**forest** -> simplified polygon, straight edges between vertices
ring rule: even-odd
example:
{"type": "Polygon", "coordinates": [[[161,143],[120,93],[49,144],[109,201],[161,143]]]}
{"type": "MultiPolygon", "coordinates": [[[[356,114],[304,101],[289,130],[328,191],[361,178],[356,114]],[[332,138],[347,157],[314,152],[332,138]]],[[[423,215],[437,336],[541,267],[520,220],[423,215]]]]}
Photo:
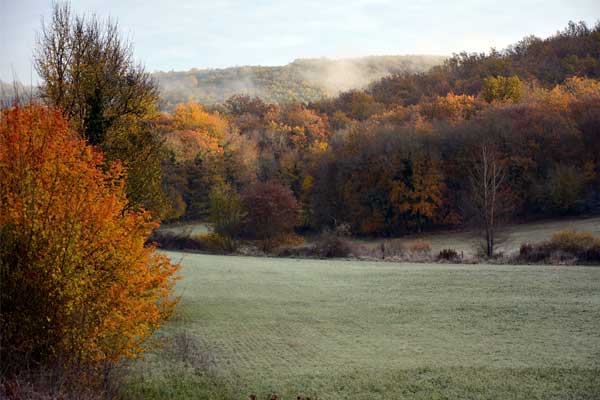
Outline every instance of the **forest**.
{"type": "Polygon", "coordinates": [[[207,106],[191,102],[178,104],[171,113],[161,113],[154,122],[165,141],[168,155],[162,164],[164,183],[169,205],[168,220],[209,220],[211,196],[217,187],[241,195],[263,181],[291,191],[299,212],[296,230],[317,231],[347,223],[353,235],[385,236],[467,225],[481,217],[486,205],[477,198],[488,182],[482,182],[480,165],[487,164],[497,172],[494,179],[496,219],[507,221],[524,221],[538,218],[591,213],[600,209],[600,25],[590,28],[583,23],[570,23],[567,28],[546,39],[529,37],[501,51],[493,50],[486,54],[457,54],[427,72],[395,74],[381,78],[362,90],[352,90],[309,103],[272,104],[255,97],[236,95],[217,105],[207,106]]]}

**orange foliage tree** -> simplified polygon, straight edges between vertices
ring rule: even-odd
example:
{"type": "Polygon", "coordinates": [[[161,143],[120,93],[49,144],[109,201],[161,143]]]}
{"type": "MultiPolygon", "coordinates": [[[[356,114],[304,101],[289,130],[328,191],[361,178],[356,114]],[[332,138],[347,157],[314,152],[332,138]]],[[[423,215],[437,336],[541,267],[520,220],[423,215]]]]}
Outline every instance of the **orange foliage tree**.
{"type": "Polygon", "coordinates": [[[192,102],[178,104],[173,113],[173,119],[174,127],[179,130],[184,130],[189,129],[197,131],[205,132],[210,136],[219,138],[223,137],[228,128],[228,122],[218,113],[213,113],[206,111],[202,105],[192,102]]]}
{"type": "Polygon", "coordinates": [[[455,125],[463,122],[474,116],[483,106],[483,104],[479,104],[477,100],[474,96],[464,95],[457,95],[451,92],[445,96],[439,96],[428,101],[423,101],[420,105],[420,110],[421,114],[431,120],[443,120],[455,125]]]}
{"type": "Polygon", "coordinates": [[[101,153],[69,130],[68,124],[59,111],[31,104],[2,111],[0,118],[0,315],[2,357],[29,358],[43,362],[58,358],[87,363],[113,362],[140,354],[148,345],[148,338],[171,313],[176,302],[172,295],[177,265],[171,264],[166,256],[157,253],[153,247],[144,245],[146,238],[157,224],[147,211],[128,211],[124,188],[125,170],[118,164],[106,165],[101,153]]]}

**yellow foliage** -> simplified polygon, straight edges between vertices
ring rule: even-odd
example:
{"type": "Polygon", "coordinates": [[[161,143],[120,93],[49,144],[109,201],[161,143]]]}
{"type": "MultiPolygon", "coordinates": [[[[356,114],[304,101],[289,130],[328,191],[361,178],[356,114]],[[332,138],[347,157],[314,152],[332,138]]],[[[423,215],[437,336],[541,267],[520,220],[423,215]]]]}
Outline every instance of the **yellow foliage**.
{"type": "Polygon", "coordinates": [[[220,141],[217,137],[210,135],[204,131],[190,130],[170,132],[165,136],[167,148],[173,151],[177,160],[183,161],[195,159],[199,155],[203,157],[210,156],[223,156],[224,150],[220,141]]]}
{"type": "Polygon", "coordinates": [[[474,96],[464,95],[456,95],[452,92],[445,96],[439,96],[431,101],[421,103],[419,107],[422,114],[431,120],[437,119],[447,121],[452,124],[457,124],[469,119],[477,112],[477,101],[474,96]]]}
{"type": "Polygon", "coordinates": [[[229,127],[228,121],[217,112],[213,113],[206,111],[202,105],[193,102],[177,104],[172,116],[174,127],[178,130],[190,130],[197,131],[216,138],[223,138],[228,131],[229,127]]]}

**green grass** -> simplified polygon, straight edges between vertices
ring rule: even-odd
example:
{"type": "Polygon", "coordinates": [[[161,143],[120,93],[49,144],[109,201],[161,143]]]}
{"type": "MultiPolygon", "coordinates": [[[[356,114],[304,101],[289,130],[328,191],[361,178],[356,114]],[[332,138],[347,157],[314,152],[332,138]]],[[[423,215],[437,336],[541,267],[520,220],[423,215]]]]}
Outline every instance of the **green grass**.
{"type": "Polygon", "coordinates": [[[189,360],[170,356],[164,351],[151,355],[134,370],[131,393],[144,398],[228,398],[245,399],[251,393],[276,393],[295,399],[297,394],[316,395],[321,399],[505,399],[583,399],[600,398],[600,268],[592,267],[453,265],[439,265],[279,259],[168,253],[174,261],[182,261],[184,278],[177,284],[182,300],[174,320],[163,329],[162,335],[173,337],[184,332],[190,335],[202,350],[214,357],[209,374],[189,360]]]}

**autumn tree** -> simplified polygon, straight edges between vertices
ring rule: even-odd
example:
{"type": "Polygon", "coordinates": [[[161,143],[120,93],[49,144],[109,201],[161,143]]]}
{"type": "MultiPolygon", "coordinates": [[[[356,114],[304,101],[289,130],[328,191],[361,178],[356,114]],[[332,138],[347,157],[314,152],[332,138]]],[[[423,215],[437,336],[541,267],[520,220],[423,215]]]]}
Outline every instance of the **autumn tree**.
{"type": "Polygon", "coordinates": [[[106,163],[101,152],[72,131],[60,111],[32,104],[3,111],[0,120],[0,281],[0,349],[3,362],[14,362],[20,366],[29,361],[52,362],[59,358],[68,362],[94,364],[104,362],[116,362],[125,357],[135,357],[148,346],[148,338],[169,316],[175,303],[171,297],[177,266],[170,263],[167,257],[156,252],[152,246],[145,246],[145,239],[157,225],[147,211],[128,209],[125,194],[125,172],[119,163],[106,163]]]}
{"type": "Polygon", "coordinates": [[[181,103],[176,106],[172,114],[173,125],[176,130],[191,130],[204,133],[209,136],[216,138],[223,138],[229,129],[229,123],[217,112],[209,112],[200,104],[192,102],[181,103]]]}
{"type": "Polygon", "coordinates": [[[482,95],[487,102],[491,102],[495,100],[501,101],[505,101],[509,100],[515,102],[521,98],[523,89],[521,81],[518,76],[507,77],[501,76],[491,76],[483,79],[483,86],[482,95]]]}
{"type": "Polygon", "coordinates": [[[108,161],[120,161],[129,170],[127,192],[132,203],[149,208],[158,213],[163,213],[165,206],[165,201],[160,185],[140,185],[142,181],[160,182],[160,139],[145,121],[155,113],[158,96],[157,85],[143,67],[133,60],[133,46],[121,38],[117,24],[109,20],[104,22],[94,17],[73,16],[68,3],[55,3],[50,23],[43,23],[34,54],[35,68],[42,80],[39,90],[40,96],[47,104],[62,110],[75,130],[91,144],[101,147],[108,161]]]}
{"type": "Polygon", "coordinates": [[[438,96],[434,99],[427,101],[420,102],[420,113],[430,120],[438,120],[445,121],[452,124],[458,124],[470,119],[482,108],[475,97],[466,95],[456,95],[452,92],[445,96],[438,96]]]}
{"type": "Polygon", "coordinates": [[[192,102],[178,105],[169,120],[163,136],[165,140],[165,146],[171,155],[171,161],[166,165],[165,173],[170,181],[183,180],[182,184],[178,187],[180,199],[185,202],[185,216],[189,218],[202,219],[208,216],[210,207],[210,192],[212,187],[225,182],[225,174],[224,143],[234,134],[230,131],[229,122],[218,113],[209,112],[201,105],[192,102]]]}
{"type": "Polygon", "coordinates": [[[365,120],[380,110],[380,106],[370,94],[364,91],[353,90],[348,92],[342,93],[339,97],[339,106],[349,117],[360,121],[365,120]]]}
{"type": "Polygon", "coordinates": [[[131,45],[120,38],[117,24],[110,21],[103,22],[94,17],[87,19],[81,16],[73,16],[68,3],[54,5],[51,22],[42,26],[34,56],[36,70],[42,79],[40,90],[40,96],[50,104],[63,110],[69,119],[92,145],[102,145],[112,127],[121,123],[123,118],[134,116],[142,118],[153,108],[158,97],[157,88],[151,77],[142,66],[135,64],[131,45]]]}
{"type": "Polygon", "coordinates": [[[270,182],[266,183],[261,182],[254,185],[245,190],[242,196],[243,204],[248,213],[246,218],[245,227],[245,232],[248,236],[262,241],[264,249],[268,249],[273,246],[277,237],[287,233],[291,233],[298,222],[298,204],[291,190],[279,184],[270,182]]]}
{"type": "Polygon", "coordinates": [[[240,195],[228,185],[222,184],[214,187],[211,192],[210,197],[210,221],[213,225],[214,231],[224,237],[232,239],[237,237],[241,232],[247,213],[242,202],[240,195]]]}
{"type": "Polygon", "coordinates": [[[415,220],[420,231],[426,223],[435,221],[439,210],[442,204],[442,178],[435,161],[428,156],[419,158],[413,162],[413,171],[411,189],[408,195],[411,214],[415,220]]]}

